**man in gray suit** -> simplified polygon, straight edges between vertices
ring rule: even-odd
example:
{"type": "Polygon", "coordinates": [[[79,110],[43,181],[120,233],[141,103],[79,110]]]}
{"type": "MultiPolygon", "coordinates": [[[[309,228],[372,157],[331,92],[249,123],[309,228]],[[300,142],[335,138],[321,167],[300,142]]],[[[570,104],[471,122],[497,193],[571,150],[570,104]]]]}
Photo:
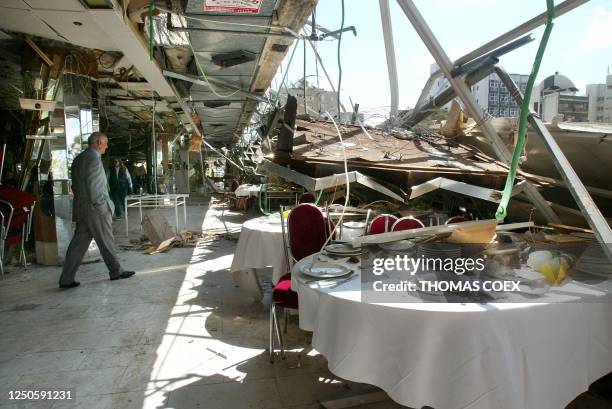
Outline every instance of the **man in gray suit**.
{"type": "Polygon", "coordinates": [[[71,167],[72,181],[72,187],[74,195],[73,210],[73,219],[76,223],[76,230],[67,250],[66,257],[59,283],[60,288],[74,288],[81,284],[74,280],[78,268],[93,238],[95,240],[109,272],[111,280],[121,279],[131,277],[136,272],[123,270],[116,256],[117,251],[114,240],[112,229],[112,217],[114,206],[109,196],[106,176],[101,159],[108,146],[108,138],[104,133],[94,132],[89,138],[89,148],[78,155],[74,160],[71,167]]]}

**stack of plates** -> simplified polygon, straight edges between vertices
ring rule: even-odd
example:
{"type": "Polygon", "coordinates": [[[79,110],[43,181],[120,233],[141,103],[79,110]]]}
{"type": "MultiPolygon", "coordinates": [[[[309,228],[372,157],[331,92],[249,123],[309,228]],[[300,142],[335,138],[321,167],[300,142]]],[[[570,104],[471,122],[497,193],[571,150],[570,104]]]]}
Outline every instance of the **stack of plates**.
{"type": "Polygon", "coordinates": [[[385,250],[392,251],[405,251],[413,249],[413,248],[416,244],[411,240],[401,240],[397,241],[378,244],[380,245],[378,246],[385,250]]]}
{"type": "Polygon", "coordinates": [[[422,244],[419,244],[417,248],[417,256],[420,257],[422,256],[426,258],[437,259],[445,259],[449,258],[451,259],[460,258],[462,255],[462,249],[459,245],[448,243],[426,243],[422,244]]]}
{"type": "Polygon", "coordinates": [[[331,255],[340,256],[344,256],[348,257],[361,255],[362,251],[360,247],[354,247],[349,244],[338,243],[334,243],[336,244],[331,244],[325,247],[325,252],[331,255]]]}

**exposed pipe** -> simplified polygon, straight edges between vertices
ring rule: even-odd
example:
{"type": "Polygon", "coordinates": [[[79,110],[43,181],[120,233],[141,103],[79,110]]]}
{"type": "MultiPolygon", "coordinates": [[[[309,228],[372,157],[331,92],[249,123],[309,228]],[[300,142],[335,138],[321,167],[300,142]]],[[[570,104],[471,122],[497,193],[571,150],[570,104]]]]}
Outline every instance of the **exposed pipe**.
{"type": "Polygon", "coordinates": [[[391,102],[390,117],[393,118],[397,117],[398,113],[399,96],[398,85],[398,79],[395,54],[391,19],[388,0],[379,0],[379,3],[384,40],[388,71],[391,97],[391,102]]]}
{"type": "Polygon", "coordinates": [[[254,31],[229,30],[225,29],[215,29],[195,27],[170,27],[170,31],[177,32],[190,32],[194,31],[201,32],[211,32],[231,35],[252,36],[275,37],[287,38],[296,39],[300,39],[300,36],[294,33],[270,33],[254,31]]]}

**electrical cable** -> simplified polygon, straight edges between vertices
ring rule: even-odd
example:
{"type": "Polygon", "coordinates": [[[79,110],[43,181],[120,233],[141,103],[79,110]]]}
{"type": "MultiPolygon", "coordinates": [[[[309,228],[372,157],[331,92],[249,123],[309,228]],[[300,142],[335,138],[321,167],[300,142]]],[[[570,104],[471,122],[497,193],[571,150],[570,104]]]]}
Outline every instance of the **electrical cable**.
{"type": "Polygon", "coordinates": [[[187,36],[189,45],[198,70],[198,73],[201,74],[204,80],[207,84],[212,93],[216,96],[220,98],[229,98],[235,95],[241,91],[237,90],[229,94],[225,95],[219,94],[212,85],[209,81],[205,72],[200,63],[192,44],[191,35],[187,36]]]}
{"type": "Polygon", "coordinates": [[[343,140],[342,135],[337,124],[331,114],[327,110],[325,114],[332,122],[335,128],[341,144],[343,152],[344,171],[346,180],[346,195],[345,200],[340,217],[332,230],[322,246],[319,252],[314,254],[316,255],[312,258],[311,268],[318,258],[318,256],[325,248],[329,242],[332,238],[337,229],[337,226],[341,224],[343,220],[347,206],[348,206],[350,197],[350,183],[348,171],[348,167],[346,151],[343,140]]]}
{"type": "Polygon", "coordinates": [[[340,112],[341,114],[340,105],[341,105],[340,100],[340,95],[342,75],[341,52],[341,43],[342,35],[344,27],[345,13],[345,5],[344,0],[341,0],[341,25],[339,34],[338,38],[337,49],[338,76],[337,97],[337,108],[338,118],[340,118],[340,112]]]}
{"type": "Polygon", "coordinates": [[[497,220],[501,221],[506,217],[508,204],[512,194],[520,157],[526,142],[527,118],[530,112],[529,106],[534,83],[540,67],[550,34],[554,25],[553,21],[554,17],[554,0],[546,0],[547,6],[547,18],[544,32],[538,48],[531,72],[527,83],[521,109],[517,139],[503,193],[495,216],[497,220]]]}

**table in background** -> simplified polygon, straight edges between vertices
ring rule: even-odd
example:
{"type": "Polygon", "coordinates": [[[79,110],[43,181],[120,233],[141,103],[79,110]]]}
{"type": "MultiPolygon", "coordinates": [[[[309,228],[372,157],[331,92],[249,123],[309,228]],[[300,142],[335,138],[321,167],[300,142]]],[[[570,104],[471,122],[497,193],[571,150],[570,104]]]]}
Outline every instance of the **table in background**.
{"type": "Polygon", "coordinates": [[[281,276],[289,271],[284,249],[282,228],[280,222],[280,216],[276,214],[269,216],[263,216],[249,220],[243,223],[230,270],[233,274],[235,282],[244,290],[248,292],[256,299],[261,299],[261,289],[256,274],[256,268],[272,267],[273,272],[272,279],[275,284],[281,276]]]}
{"type": "Polygon", "coordinates": [[[270,200],[284,200],[293,202],[297,205],[299,200],[300,192],[289,190],[284,191],[278,190],[277,191],[273,190],[265,190],[265,196],[267,203],[267,209],[277,211],[279,209],[270,209],[270,200]]]}
{"type": "Polygon", "coordinates": [[[183,206],[184,224],[186,228],[186,201],[190,194],[166,194],[162,195],[130,195],[125,197],[125,222],[126,236],[129,236],[128,215],[128,209],[137,207],[139,210],[140,221],[142,224],[143,215],[142,208],[174,208],[176,232],[178,235],[179,229],[179,223],[178,210],[179,206],[183,206]]]}
{"type": "Polygon", "coordinates": [[[245,184],[238,186],[238,187],[234,192],[235,196],[238,197],[257,197],[258,194],[261,189],[261,185],[251,184],[245,184]]]}
{"type": "MultiPolygon", "coordinates": [[[[305,284],[307,278],[298,272],[313,259],[311,255],[293,266],[292,287],[299,294],[299,316],[301,329],[313,332],[312,347],[327,358],[330,371],[339,377],[380,387],[395,401],[403,405],[418,408],[426,405],[439,409],[467,408],[472,409],[559,409],[587,390],[590,384],[612,370],[612,301],[609,297],[612,281],[603,281],[604,289],[600,291],[575,281],[552,289],[550,296],[569,301],[558,303],[502,303],[480,304],[423,303],[417,296],[406,294],[406,303],[372,304],[361,302],[361,279],[357,277],[336,286],[329,281],[305,284]],[[588,294],[598,294],[601,300],[579,301],[588,294]]],[[[360,273],[360,265],[350,264],[350,268],[360,273]]]]}

